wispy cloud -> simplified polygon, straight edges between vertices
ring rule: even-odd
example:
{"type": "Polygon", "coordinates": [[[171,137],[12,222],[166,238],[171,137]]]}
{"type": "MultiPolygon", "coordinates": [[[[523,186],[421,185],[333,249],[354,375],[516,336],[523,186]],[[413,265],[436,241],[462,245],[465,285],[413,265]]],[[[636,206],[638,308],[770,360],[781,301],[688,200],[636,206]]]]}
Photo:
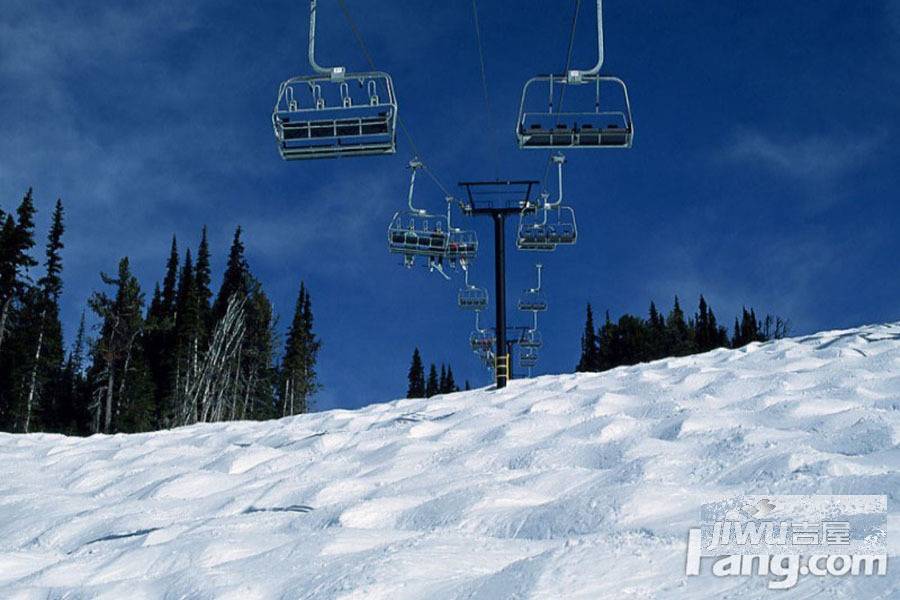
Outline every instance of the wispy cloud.
{"type": "Polygon", "coordinates": [[[887,18],[887,22],[891,29],[894,40],[898,45],[897,47],[900,48],[900,4],[895,0],[886,0],[885,5],[886,14],[887,18]]]}
{"type": "Polygon", "coordinates": [[[783,137],[775,137],[756,130],[740,130],[726,146],[726,157],[733,161],[754,163],[795,179],[815,184],[832,182],[849,174],[865,165],[872,157],[883,141],[883,135],[871,134],[860,138],[847,135],[826,135],[783,137]]]}

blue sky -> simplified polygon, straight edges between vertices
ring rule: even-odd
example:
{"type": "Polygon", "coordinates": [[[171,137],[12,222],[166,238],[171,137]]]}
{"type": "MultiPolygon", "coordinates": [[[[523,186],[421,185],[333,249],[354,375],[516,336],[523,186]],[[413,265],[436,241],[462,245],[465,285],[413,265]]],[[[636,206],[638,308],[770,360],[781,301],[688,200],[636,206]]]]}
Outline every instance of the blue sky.
{"type": "MultiPolygon", "coordinates": [[[[386,225],[404,201],[412,149],[401,140],[397,156],[284,164],[275,150],[269,117],[279,82],[306,72],[307,7],[304,2],[63,2],[4,0],[0,18],[0,205],[10,208],[34,185],[43,236],[53,201],[61,196],[67,208],[64,317],[70,335],[90,292],[100,286],[99,270],[112,271],[119,257],[129,255],[148,293],[162,272],[170,236],[196,247],[201,225],[208,224],[219,277],[233,229],[242,224],[250,263],[287,323],[301,278],[309,284],[322,339],[320,407],[352,407],[402,396],[411,348],[420,346],[426,361],[451,361],[458,379],[485,385],[488,379],[467,346],[473,318],[454,307],[459,278],[450,284],[423,270],[404,271],[385,248],[386,225]]],[[[569,153],[566,196],[578,212],[579,245],[541,256],[514,254],[510,262],[510,295],[528,285],[536,257],[545,264],[545,283],[553,307],[541,320],[546,344],[538,372],[570,371],[576,362],[585,302],[600,311],[644,313],[651,298],[667,309],[676,292],[692,311],[701,292],[727,322],[746,304],[790,318],[796,333],[900,318],[898,256],[900,153],[892,140],[900,127],[900,5],[897,1],[756,3],[736,2],[695,3],[606,1],[606,72],[622,77],[630,88],[637,134],[630,151],[569,153]]],[[[521,86],[531,75],[562,71],[574,1],[480,2],[492,120],[485,115],[471,7],[468,2],[347,0],[379,67],[393,75],[403,117],[427,163],[449,185],[467,178],[541,178],[546,154],[518,151],[513,133],[521,86]]],[[[366,67],[336,0],[320,0],[319,59],[358,70],[366,67]]],[[[574,64],[589,67],[596,57],[591,3],[585,0],[574,51],[574,64]]],[[[443,202],[440,190],[423,178],[418,200],[436,208],[443,202]]],[[[472,277],[488,285],[493,275],[487,248],[472,277]]],[[[476,228],[489,241],[486,222],[476,228]]]]}

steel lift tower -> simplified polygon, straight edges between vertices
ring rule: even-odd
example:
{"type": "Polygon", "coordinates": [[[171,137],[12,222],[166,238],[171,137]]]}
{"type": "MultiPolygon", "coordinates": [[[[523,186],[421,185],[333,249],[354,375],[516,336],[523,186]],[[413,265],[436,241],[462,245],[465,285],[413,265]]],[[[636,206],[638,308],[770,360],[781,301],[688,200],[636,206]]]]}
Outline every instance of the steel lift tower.
{"type": "Polygon", "coordinates": [[[495,299],[496,318],[495,323],[496,338],[495,375],[497,389],[505,387],[511,375],[510,347],[507,342],[506,285],[506,247],[505,230],[507,216],[519,217],[524,210],[530,210],[533,205],[531,198],[532,190],[541,183],[535,180],[460,181],[459,186],[465,189],[467,198],[464,204],[464,211],[471,216],[483,216],[492,218],[494,229],[495,299]]]}

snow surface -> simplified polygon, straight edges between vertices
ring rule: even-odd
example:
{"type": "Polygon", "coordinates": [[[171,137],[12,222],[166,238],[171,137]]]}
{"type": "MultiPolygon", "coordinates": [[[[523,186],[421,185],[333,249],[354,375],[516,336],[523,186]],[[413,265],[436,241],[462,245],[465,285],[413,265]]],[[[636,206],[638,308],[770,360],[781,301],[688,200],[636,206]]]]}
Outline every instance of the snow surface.
{"type": "Polygon", "coordinates": [[[0,598],[295,598],[388,599],[451,598],[899,598],[900,590],[896,565],[883,577],[806,577],[788,593],[768,591],[765,578],[684,577],[687,530],[698,525],[699,505],[719,497],[746,494],[888,494],[890,556],[900,555],[900,323],[827,333],[592,374],[550,376],[514,382],[504,391],[479,390],[423,400],[401,400],[353,411],[338,410],[269,422],[208,424],[149,434],[68,438],[56,435],[0,435],[0,598]]]}

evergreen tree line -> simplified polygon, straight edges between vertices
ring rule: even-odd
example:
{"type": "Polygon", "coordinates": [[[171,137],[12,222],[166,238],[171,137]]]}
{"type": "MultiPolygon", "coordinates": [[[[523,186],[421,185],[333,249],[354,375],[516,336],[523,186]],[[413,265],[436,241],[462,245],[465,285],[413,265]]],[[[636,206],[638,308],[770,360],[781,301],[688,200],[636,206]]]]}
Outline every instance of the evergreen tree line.
{"type": "Polygon", "coordinates": [[[253,276],[245,258],[241,227],[235,231],[222,283],[216,295],[211,288],[210,250],[204,226],[195,256],[189,247],[181,256],[174,236],[161,284],[157,283],[148,305],[127,257],[120,260],[115,275],[100,274],[104,289],[91,295],[86,306],[98,319],[95,337],[85,331],[85,311],[70,350],[65,352],[59,306],[62,289],[64,214],[62,202],[57,200],[44,253],[42,276],[34,280],[34,201],[30,189],[14,212],[0,212],[0,430],[15,432],[47,431],[78,435],[94,433],[139,432],[209,421],[276,418],[307,412],[319,387],[315,366],[322,343],[314,331],[310,294],[302,283],[279,361],[276,314],[260,282],[253,276]]]}
{"type": "Polygon", "coordinates": [[[672,310],[666,316],[660,313],[652,301],[647,320],[626,313],[616,322],[612,321],[607,310],[604,322],[599,328],[595,327],[591,304],[587,304],[585,325],[581,340],[581,354],[576,370],[580,372],[595,372],[664,358],[702,353],[718,348],[738,348],[753,342],[760,342],[785,337],[789,330],[789,323],[778,317],[767,316],[759,321],[754,309],[743,308],[741,318],[736,318],[730,338],[727,328],[719,324],[713,310],[701,294],[697,313],[687,319],[676,295],[672,310]]]}
{"type": "MultiPolygon", "coordinates": [[[[456,384],[451,365],[441,363],[439,375],[435,363],[431,363],[427,379],[425,375],[424,365],[418,348],[415,348],[408,373],[408,381],[407,398],[428,398],[440,394],[459,392],[461,388],[456,384]]],[[[470,383],[465,381],[465,390],[470,390],[470,383]]]]}

